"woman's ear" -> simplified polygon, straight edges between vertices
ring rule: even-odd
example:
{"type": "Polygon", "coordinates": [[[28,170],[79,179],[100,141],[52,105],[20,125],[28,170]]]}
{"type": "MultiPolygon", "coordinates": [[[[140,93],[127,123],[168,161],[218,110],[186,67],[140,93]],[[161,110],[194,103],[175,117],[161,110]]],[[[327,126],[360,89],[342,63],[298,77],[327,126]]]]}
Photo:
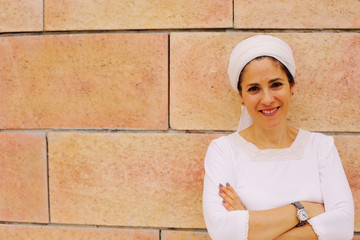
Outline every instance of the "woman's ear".
{"type": "Polygon", "coordinates": [[[244,102],[241,91],[238,91],[238,92],[242,106],[243,104],[244,106],[244,102]]]}
{"type": "Polygon", "coordinates": [[[293,83],[290,87],[291,95],[294,95],[295,89],[295,83],[293,83]]]}

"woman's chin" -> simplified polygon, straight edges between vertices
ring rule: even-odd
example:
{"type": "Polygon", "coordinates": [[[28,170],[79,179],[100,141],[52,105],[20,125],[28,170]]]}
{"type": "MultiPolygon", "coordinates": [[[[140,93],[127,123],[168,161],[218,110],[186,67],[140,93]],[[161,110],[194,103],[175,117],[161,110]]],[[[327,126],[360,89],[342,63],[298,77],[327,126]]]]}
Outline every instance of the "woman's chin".
{"type": "Polygon", "coordinates": [[[260,127],[267,130],[273,130],[278,129],[283,126],[286,126],[286,121],[272,120],[270,121],[263,122],[258,125],[262,126],[260,127]]]}

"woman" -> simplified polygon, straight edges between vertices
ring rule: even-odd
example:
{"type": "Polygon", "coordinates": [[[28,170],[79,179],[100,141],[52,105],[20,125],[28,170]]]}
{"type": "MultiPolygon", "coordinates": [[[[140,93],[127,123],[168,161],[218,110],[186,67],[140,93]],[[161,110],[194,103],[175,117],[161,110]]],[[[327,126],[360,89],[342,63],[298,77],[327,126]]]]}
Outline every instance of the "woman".
{"type": "Polygon", "coordinates": [[[265,35],[259,35],[244,40],[235,47],[230,57],[228,72],[231,84],[239,93],[243,107],[238,132],[213,140],[209,146],[205,159],[205,173],[203,199],[203,207],[205,220],[209,234],[213,240],[252,239],[307,239],[352,239],[354,228],[354,209],[352,195],[332,137],[288,126],[287,119],[292,95],[295,90],[295,64],[290,47],[280,39],[265,35]]]}

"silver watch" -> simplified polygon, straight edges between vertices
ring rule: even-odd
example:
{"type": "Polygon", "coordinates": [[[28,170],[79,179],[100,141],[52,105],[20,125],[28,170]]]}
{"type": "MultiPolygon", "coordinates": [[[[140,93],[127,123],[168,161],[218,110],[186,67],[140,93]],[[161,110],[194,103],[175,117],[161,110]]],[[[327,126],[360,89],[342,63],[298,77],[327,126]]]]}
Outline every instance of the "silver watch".
{"type": "Polygon", "coordinates": [[[307,211],[303,205],[299,202],[295,202],[293,203],[292,203],[298,210],[296,215],[299,221],[299,222],[300,223],[295,226],[298,227],[302,226],[307,222],[308,218],[308,216],[309,216],[307,211]]]}

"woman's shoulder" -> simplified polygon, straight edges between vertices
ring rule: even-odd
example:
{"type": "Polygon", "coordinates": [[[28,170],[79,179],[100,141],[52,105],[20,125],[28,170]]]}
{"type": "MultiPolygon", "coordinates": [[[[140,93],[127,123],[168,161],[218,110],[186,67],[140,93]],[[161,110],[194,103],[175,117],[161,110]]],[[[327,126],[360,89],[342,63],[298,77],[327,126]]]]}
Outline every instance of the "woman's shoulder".
{"type": "Polygon", "coordinates": [[[308,131],[307,130],[303,130],[303,131],[308,132],[311,136],[311,140],[319,144],[332,144],[334,141],[333,137],[325,134],[324,133],[308,131]]]}
{"type": "Polygon", "coordinates": [[[224,135],[213,140],[212,140],[210,144],[209,143],[208,151],[210,150],[218,152],[224,154],[229,154],[238,149],[238,147],[236,141],[236,134],[239,134],[236,132],[230,134],[224,135]]]}
{"type": "Polygon", "coordinates": [[[234,134],[238,134],[235,132],[233,133],[221,136],[217,138],[212,140],[210,144],[210,146],[213,145],[215,145],[222,148],[229,148],[232,144],[232,139],[234,136],[234,134]]]}
{"type": "Polygon", "coordinates": [[[333,146],[334,148],[334,138],[331,136],[327,135],[323,133],[317,132],[312,132],[304,130],[304,131],[308,132],[311,136],[310,139],[310,143],[309,145],[314,149],[321,152],[325,152],[329,151],[333,146]]]}

